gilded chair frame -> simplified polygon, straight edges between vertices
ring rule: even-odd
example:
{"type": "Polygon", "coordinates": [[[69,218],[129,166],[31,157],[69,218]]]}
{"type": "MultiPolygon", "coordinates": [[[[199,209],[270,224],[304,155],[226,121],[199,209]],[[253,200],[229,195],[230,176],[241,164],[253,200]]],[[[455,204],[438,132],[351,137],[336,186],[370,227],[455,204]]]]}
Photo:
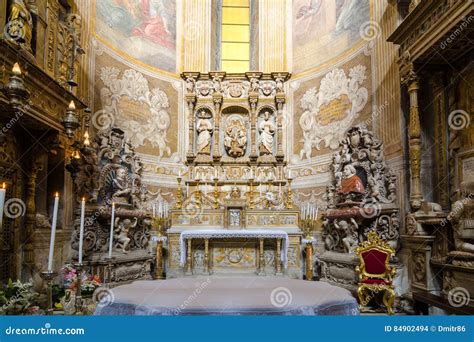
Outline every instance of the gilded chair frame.
{"type": "Polygon", "coordinates": [[[361,264],[354,269],[359,273],[358,295],[360,311],[370,301],[371,297],[367,296],[370,294],[383,292],[383,302],[387,308],[388,314],[392,315],[395,296],[395,291],[392,282],[397,270],[389,265],[391,257],[395,255],[395,250],[389,246],[387,242],[381,239],[379,235],[374,230],[368,233],[368,240],[363,242],[356,248],[355,253],[359,258],[361,264]],[[363,253],[371,250],[376,250],[386,254],[387,256],[384,263],[385,271],[380,274],[372,274],[367,272],[364,258],[363,257],[363,253]],[[364,283],[367,279],[382,279],[387,283],[373,284],[364,283]]]}

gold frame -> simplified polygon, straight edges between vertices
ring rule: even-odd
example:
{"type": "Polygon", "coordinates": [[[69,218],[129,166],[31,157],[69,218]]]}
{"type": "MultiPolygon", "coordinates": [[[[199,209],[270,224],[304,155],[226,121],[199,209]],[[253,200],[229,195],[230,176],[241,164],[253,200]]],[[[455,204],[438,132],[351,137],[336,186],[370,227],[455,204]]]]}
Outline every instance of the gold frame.
{"type": "Polygon", "coordinates": [[[367,297],[368,292],[373,293],[384,292],[383,298],[383,302],[387,308],[388,314],[392,316],[395,296],[394,284],[393,286],[392,282],[397,270],[389,265],[391,257],[395,255],[395,250],[385,241],[381,239],[377,232],[371,231],[368,235],[368,240],[360,243],[354,252],[359,258],[361,264],[354,269],[359,273],[359,282],[357,291],[359,300],[359,309],[361,310],[367,304],[371,297],[367,297]],[[370,250],[377,250],[387,255],[385,262],[385,271],[380,274],[373,274],[366,272],[365,266],[365,262],[362,256],[363,253],[370,250]],[[370,278],[375,278],[382,279],[388,282],[388,284],[367,284],[362,282],[370,278]]]}

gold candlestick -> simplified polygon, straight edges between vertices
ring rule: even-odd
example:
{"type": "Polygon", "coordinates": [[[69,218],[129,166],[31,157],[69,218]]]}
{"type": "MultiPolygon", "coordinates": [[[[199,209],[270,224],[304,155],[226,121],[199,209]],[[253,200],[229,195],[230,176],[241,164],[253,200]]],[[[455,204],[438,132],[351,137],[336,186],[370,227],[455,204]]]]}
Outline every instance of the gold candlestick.
{"type": "Polygon", "coordinates": [[[306,245],[305,249],[306,251],[306,261],[305,259],[306,267],[306,280],[311,281],[313,278],[313,252],[313,243],[311,242],[307,242],[306,245]]]}
{"type": "Polygon", "coordinates": [[[163,270],[163,240],[159,238],[157,241],[156,250],[156,264],[155,275],[155,279],[164,279],[163,270]]]}
{"type": "Polygon", "coordinates": [[[182,197],[181,182],[182,178],[178,176],[177,179],[178,185],[176,199],[175,208],[178,209],[182,209],[182,205],[183,201],[182,197]]]}
{"type": "Polygon", "coordinates": [[[54,310],[53,306],[52,291],[52,287],[54,278],[57,276],[57,272],[49,271],[45,271],[40,273],[41,278],[46,282],[46,287],[47,303],[46,314],[49,315],[53,315],[53,310],[54,310]]]}
{"type": "Polygon", "coordinates": [[[219,199],[218,182],[218,177],[214,178],[214,199],[213,208],[215,209],[219,209],[219,199]]]}
{"type": "Polygon", "coordinates": [[[288,187],[287,196],[285,204],[287,209],[293,209],[294,207],[292,193],[291,185],[292,179],[290,178],[288,178],[288,187]]]}

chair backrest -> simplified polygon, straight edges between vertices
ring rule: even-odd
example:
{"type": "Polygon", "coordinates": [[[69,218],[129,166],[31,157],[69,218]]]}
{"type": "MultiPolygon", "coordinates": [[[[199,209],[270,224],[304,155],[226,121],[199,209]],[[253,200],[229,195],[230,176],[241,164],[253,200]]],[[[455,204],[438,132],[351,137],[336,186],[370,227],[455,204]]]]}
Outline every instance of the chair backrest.
{"type": "Polygon", "coordinates": [[[359,257],[362,268],[361,266],[362,277],[371,278],[385,278],[389,269],[389,263],[391,256],[395,254],[394,249],[390,247],[388,243],[380,238],[376,231],[371,231],[368,235],[368,240],[360,243],[359,247],[356,248],[355,252],[359,257]]]}
{"type": "Polygon", "coordinates": [[[390,254],[385,251],[379,249],[375,247],[361,252],[360,257],[363,261],[365,268],[366,273],[375,276],[381,276],[385,275],[385,274],[390,256],[390,254]]]}

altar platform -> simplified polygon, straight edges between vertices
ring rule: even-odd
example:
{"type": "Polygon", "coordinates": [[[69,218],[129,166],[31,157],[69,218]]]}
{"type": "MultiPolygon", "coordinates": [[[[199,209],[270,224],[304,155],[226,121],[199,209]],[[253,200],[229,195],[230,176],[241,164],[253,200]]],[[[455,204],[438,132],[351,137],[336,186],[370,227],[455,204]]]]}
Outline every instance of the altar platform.
{"type": "Polygon", "coordinates": [[[149,281],[138,281],[110,289],[109,295],[102,304],[98,304],[95,315],[217,315],[359,315],[357,300],[347,290],[322,282],[306,281],[273,276],[259,277],[255,276],[225,277],[212,276],[214,277],[190,277],[173,279],[149,281]]]}

